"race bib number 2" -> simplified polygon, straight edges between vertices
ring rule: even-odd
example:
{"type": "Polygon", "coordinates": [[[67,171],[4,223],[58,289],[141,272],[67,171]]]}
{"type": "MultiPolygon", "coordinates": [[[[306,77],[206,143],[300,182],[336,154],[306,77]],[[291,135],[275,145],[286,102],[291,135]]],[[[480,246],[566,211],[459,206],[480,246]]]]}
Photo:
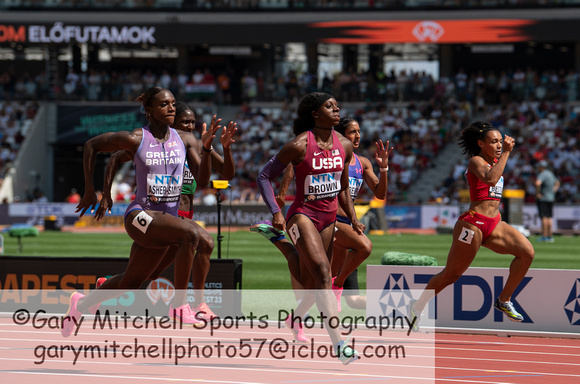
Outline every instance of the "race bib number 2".
{"type": "Polygon", "coordinates": [[[144,211],[142,211],[133,219],[132,223],[135,227],[145,234],[149,226],[153,219],[153,218],[144,211]]]}
{"type": "Polygon", "coordinates": [[[460,235],[458,239],[458,240],[467,244],[471,244],[474,236],[474,231],[467,228],[463,227],[460,235]]]}

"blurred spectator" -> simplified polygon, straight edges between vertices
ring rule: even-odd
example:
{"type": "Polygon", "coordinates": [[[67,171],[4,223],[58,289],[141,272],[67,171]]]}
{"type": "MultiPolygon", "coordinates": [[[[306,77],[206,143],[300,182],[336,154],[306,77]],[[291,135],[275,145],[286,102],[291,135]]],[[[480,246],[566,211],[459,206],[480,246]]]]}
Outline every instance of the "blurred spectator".
{"type": "Polygon", "coordinates": [[[203,205],[208,206],[210,206],[217,205],[217,198],[214,193],[216,191],[210,188],[206,188],[203,190],[202,201],[203,205]]]}
{"type": "Polygon", "coordinates": [[[117,185],[117,192],[115,196],[115,201],[120,202],[129,202],[133,201],[134,197],[134,194],[133,189],[129,183],[128,183],[127,179],[131,177],[127,176],[117,185]]]}
{"type": "Polygon", "coordinates": [[[38,203],[45,203],[49,202],[48,198],[45,196],[43,191],[38,188],[35,188],[33,192],[32,201],[38,203]]]}
{"type": "Polygon", "coordinates": [[[74,204],[78,204],[80,201],[81,197],[80,195],[74,187],[70,192],[68,196],[65,198],[65,202],[74,204]]]}
{"type": "Polygon", "coordinates": [[[551,243],[554,242],[552,231],[553,204],[555,200],[556,193],[560,186],[560,182],[549,168],[547,160],[542,160],[537,164],[538,174],[535,181],[536,193],[535,195],[540,219],[542,224],[542,236],[537,240],[551,243]]]}

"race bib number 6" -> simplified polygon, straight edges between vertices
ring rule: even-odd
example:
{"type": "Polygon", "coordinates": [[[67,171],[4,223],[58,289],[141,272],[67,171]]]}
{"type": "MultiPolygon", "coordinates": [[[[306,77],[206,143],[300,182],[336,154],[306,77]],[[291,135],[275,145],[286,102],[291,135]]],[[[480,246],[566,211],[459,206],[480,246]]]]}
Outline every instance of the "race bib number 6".
{"type": "Polygon", "coordinates": [[[142,211],[133,219],[132,224],[142,232],[145,234],[149,226],[153,219],[153,218],[144,211],[142,211]]]}

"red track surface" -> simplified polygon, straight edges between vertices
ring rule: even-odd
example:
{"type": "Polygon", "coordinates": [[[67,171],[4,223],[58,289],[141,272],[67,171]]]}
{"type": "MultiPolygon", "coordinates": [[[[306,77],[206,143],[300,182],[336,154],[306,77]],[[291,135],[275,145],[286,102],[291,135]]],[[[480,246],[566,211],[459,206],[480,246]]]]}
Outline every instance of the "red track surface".
{"type": "Polygon", "coordinates": [[[366,330],[357,330],[353,337],[360,353],[365,346],[371,352],[386,351],[389,345],[406,345],[406,357],[365,357],[345,367],[333,357],[317,356],[312,350],[324,352],[330,340],[323,329],[309,329],[306,334],[314,339],[316,343],[303,345],[299,356],[297,350],[301,345],[292,342],[291,332],[272,323],[266,330],[244,326],[218,330],[212,336],[209,329],[92,329],[87,326],[75,336],[62,338],[58,329],[49,329],[46,323],[43,328],[15,325],[10,317],[0,318],[0,384],[47,383],[162,383],[185,382],[218,383],[406,383],[580,383],[580,340],[532,337],[506,337],[441,333],[427,335],[417,334],[410,337],[404,332],[390,332],[382,335],[366,330]],[[175,352],[175,344],[187,349],[190,342],[202,356],[184,357],[175,365],[175,353],[169,356],[169,341],[175,352]],[[77,360],[69,347],[77,348],[83,345],[99,346],[102,357],[80,354],[77,360]],[[278,353],[269,344],[275,340],[286,340],[289,349],[278,353]],[[125,357],[117,346],[117,355],[113,356],[113,342],[120,346],[128,346],[125,357]],[[136,342],[141,348],[136,358],[133,352],[136,342]],[[141,356],[144,349],[152,354],[147,357],[141,356]],[[225,356],[235,353],[236,357],[225,356]],[[222,346],[216,347],[218,340],[222,346]]]}
{"type": "Polygon", "coordinates": [[[524,384],[547,383],[580,383],[580,339],[566,339],[531,337],[504,337],[481,335],[436,334],[436,371],[437,383],[520,383],[524,384]]]}

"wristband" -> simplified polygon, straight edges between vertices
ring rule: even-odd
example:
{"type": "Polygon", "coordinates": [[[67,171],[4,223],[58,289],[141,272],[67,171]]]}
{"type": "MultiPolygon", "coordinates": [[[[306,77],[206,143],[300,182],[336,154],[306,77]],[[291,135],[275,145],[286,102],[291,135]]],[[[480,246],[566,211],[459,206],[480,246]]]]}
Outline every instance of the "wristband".
{"type": "Polygon", "coordinates": [[[202,147],[203,151],[207,152],[211,152],[213,149],[213,145],[211,145],[209,149],[206,149],[202,144],[202,147]]]}
{"type": "Polygon", "coordinates": [[[389,169],[389,167],[388,164],[386,168],[379,168],[380,172],[387,172],[389,169]]]}

